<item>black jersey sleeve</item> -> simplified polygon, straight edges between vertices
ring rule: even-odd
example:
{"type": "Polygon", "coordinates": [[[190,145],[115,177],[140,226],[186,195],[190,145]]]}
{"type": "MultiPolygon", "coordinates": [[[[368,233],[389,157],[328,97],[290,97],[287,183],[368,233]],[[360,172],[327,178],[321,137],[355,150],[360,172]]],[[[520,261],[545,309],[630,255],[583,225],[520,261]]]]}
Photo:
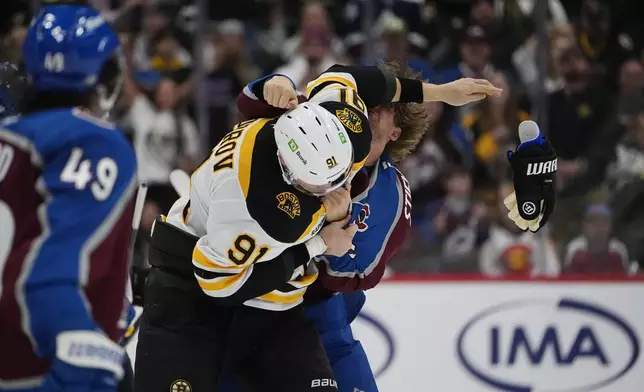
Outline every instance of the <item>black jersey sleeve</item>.
{"type": "Polygon", "coordinates": [[[381,105],[391,103],[396,91],[396,79],[393,74],[382,70],[374,66],[353,66],[341,65],[335,64],[317,78],[309,83],[306,88],[307,99],[315,101],[314,97],[329,87],[346,87],[354,90],[357,95],[367,109],[381,105]]]}

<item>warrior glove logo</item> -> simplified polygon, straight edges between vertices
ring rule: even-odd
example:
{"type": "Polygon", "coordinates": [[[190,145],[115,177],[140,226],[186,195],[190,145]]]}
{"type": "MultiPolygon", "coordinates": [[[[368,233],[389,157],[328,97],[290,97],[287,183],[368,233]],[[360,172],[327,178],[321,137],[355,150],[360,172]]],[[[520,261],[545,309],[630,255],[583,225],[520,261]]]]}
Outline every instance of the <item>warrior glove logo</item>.
{"type": "Polygon", "coordinates": [[[277,208],[282,211],[286,213],[292,219],[294,219],[301,214],[301,208],[299,200],[296,195],[290,192],[282,192],[276,196],[278,203],[277,208]]]}
{"type": "Polygon", "coordinates": [[[536,210],[536,206],[531,202],[524,202],[522,206],[523,212],[528,215],[532,215],[536,210]]]}
{"type": "Polygon", "coordinates": [[[530,176],[535,175],[554,173],[557,171],[557,159],[546,162],[532,163],[528,163],[527,168],[526,175],[530,176]]]}

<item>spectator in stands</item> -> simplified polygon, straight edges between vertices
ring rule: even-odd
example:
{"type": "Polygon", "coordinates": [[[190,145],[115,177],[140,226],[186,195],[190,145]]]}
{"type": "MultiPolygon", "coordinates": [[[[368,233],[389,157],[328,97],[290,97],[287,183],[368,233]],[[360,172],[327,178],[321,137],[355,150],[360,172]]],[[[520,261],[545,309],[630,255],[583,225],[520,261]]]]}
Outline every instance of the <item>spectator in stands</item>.
{"type": "Polygon", "coordinates": [[[440,113],[438,123],[432,125],[435,133],[430,137],[425,137],[421,142],[418,148],[413,153],[400,163],[400,168],[409,181],[414,197],[412,215],[416,217],[416,213],[421,213],[426,203],[437,199],[442,196],[443,192],[440,179],[446,174],[449,167],[462,161],[452,155],[459,155],[458,149],[453,147],[452,140],[449,127],[454,124],[461,138],[455,141],[461,143],[469,156],[471,146],[465,135],[465,131],[455,122],[445,123],[440,113]]]}
{"type": "Polygon", "coordinates": [[[581,235],[573,240],[567,245],[564,263],[564,272],[576,273],[628,272],[629,267],[629,260],[626,246],[620,241],[612,237],[612,212],[606,204],[594,204],[587,207],[581,235]]]}
{"type": "Polygon", "coordinates": [[[461,62],[443,72],[443,81],[446,82],[458,79],[463,77],[482,78],[488,78],[492,76],[495,70],[491,62],[491,47],[490,38],[486,29],[479,25],[470,25],[465,29],[460,42],[460,50],[461,62]]]}
{"type": "Polygon", "coordinates": [[[517,132],[519,122],[530,119],[528,102],[520,102],[519,98],[513,90],[502,73],[496,72],[490,80],[495,86],[503,87],[503,94],[499,97],[494,97],[483,102],[464,118],[462,126],[469,130],[474,142],[474,165],[472,169],[475,187],[479,189],[497,188],[500,180],[504,177],[507,171],[507,162],[506,151],[515,147],[518,143],[517,132]]]}
{"type": "Polygon", "coordinates": [[[528,95],[533,99],[537,98],[542,86],[548,94],[562,89],[564,84],[555,64],[555,59],[559,58],[560,54],[563,50],[572,46],[575,41],[574,29],[572,25],[568,24],[553,25],[549,30],[549,45],[550,49],[547,73],[545,80],[541,81],[539,72],[537,66],[537,40],[536,36],[532,36],[525,41],[512,55],[512,61],[514,66],[522,83],[526,86],[528,95]],[[540,87],[539,83],[545,83],[540,87]]]}
{"type": "MultiPolygon", "coordinates": [[[[385,11],[381,16],[378,25],[378,29],[380,33],[380,39],[383,47],[383,51],[382,55],[377,57],[378,61],[383,60],[388,61],[396,61],[407,64],[413,70],[420,74],[422,79],[430,81],[436,80],[436,76],[434,72],[425,61],[412,54],[409,40],[409,36],[407,26],[404,20],[394,15],[393,13],[385,11]]],[[[363,59],[361,63],[369,65],[369,63],[377,63],[377,61],[371,61],[368,59],[363,59]]]]}
{"type": "Polygon", "coordinates": [[[625,125],[629,123],[632,115],[637,115],[638,106],[643,95],[644,97],[644,65],[637,59],[631,59],[624,62],[620,68],[618,81],[619,87],[617,101],[617,110],[618,120],[620,124],[625,125]]]}
{"type": "Polygon", "coordinates": [[[489,29],[492,29],[496,21],[495,18],[494,0],[473,0],[471,3],[469,15],[469,21],[470,23],[479,25],[489,29]]]}
{"type": "Polygon", "coordinates": [[[491,57],[493,63],[505,69],[510,70],[512,66],[511,59],[511,54],[528,36],[527,32],[530,18],[525,16],[519,12],[506,12],[501,19],[495,11],[495,0],[474,0],[471,4],[469,15],[469,23],[483,27],[486,31],[491,44],[491,57]]]}
{"type": "Polygon", "coordinates": [[[121,44],[122,51],[126,65],[126,69],[130,72],[134,72],[134,40],[133,35],[128,29],[122,28],[118,30],[119,40],[121,44]]]}
{"type": "Polygon", "coordinates": [[[581,11],[580,21],[577,25],[577,40],[582,52],[590,62],[592,66],[592,72],[604,78],[605,85],[614,91],[617,81],[618,70],[622,62],[631,57],[636,56],[635,52],[636,47],[633,38],[626,33],[619,30],[620,26],[613,25],[610,8],[601,0],[584,0],[581,11]]]}
{"type": "MultiPolygon", "coordinates": [[[[502,17],[516,17],[520,15],[524,18],[532,18],[537,0],[496,0],[494,3],[494,11],[497,16],[502,17]]],[[[564,3],[560,0],[548,0],[548,7],[549,21],[556,25],[569,23],[568,16],[564,7],[564,3]]]]}
{"type": "Polygon", "coordinates": [[[114,1],[106,0],[92,0],[88,2],[99,11],[108,22],[113,23],[125,16],[130,12],[136,7],[140,5],[145,0],[124,0],[116,3],[120,3],[118,8],[112,6],[116,5],[114,1]]]}
{"type": "Polygon", "coordinates": [[[344,61],[334,55],[331,48],[332,38],[327,29],[322,27],[305,26],[300,32],[299,39],[300,47],[290,62],[275,70],[275,73],[283,74],[287,76],[296,83],[297,88],[304,92],[306,85],[324,71],[335,64],[342,63],[344,61]]]}
{"type": "Polygon", "coordinates": [[[260,68],[262,76],[268,74],[283,63],[282,54],[283,45],[286,40],[286,24],[282,4],[278,2],[271,2],[269,3],[257,3],[256,6],[262,8],[256,17],[249,21],[245,21],[247,29],[246,40],[251,55],[254,63],[260,68]]]}
{"type": "Polygon", "coordinates": [[[28,22],[26,15],[20,13],[12,16],[9,29],[2,42],[2,59],[5,61],[9,61],[15,64],[19,64],[22,50],[22,46],[27,34],[29,20],[28,22]]]}
{"type": "MultiPolygon", "coordinates": [[[[611,146],[603,145],[604,141],[601,137],[602,128],[611,117],[613,113],[610,95],[600,87],[594,85],[591,79],[590,66],[580,49],[574,45],[562,51],[557,60],[557,67],[564,81],[564,89],[551,93],[548,97],[549,119],[548,136],[559,157],[558,172],[559,185],[570,188],[574,181],[582,177],[587,171],[589,154],[594,150],[610,151],[611,146]]],[[[574,190],[580,193],[589,190],[577,183],[574,190]]]]}
{"type": "Polygon", "coordinates": [[[237,20],[230,19],[221,22],[217,25],[215,31],[211,31],[210,42],[214,49],[212,63],[207,65],[208,74],[205,82],[209,109],[209,137],[210,145],[214,146],[225,134],[229,132],[232,126],[237,120],[235,105],[235,99],[245,85],[260,76],[259,70],[253,64],[247,51],[244,37],[245,33],[243,24],[237,20]]]}
{"type": "Polygon", "coordinates": [[[472,270],[472,266],[476,264],[476,259],[478,247],[482,242],[486,227],[481,223],[486,214],[484,205],[473,203],[473,191],[471,174],[466,168],[458,167],[451,170],[446,177],[445,182],[446,196],[442,199],[429,204],[425,210],[426,221],[420,225],[424,242],[437,245],[440,250],[441,264],[441,272],[447,269],[472,270]]]}
{"type": "Polygon", "coordinates": [[[644,96],[633,97],[634,115],[628,117],[628,126],[627,131],[622,139],[617,145],[615,149],[614,160],[608,168],[607,176],[613,191],[618,192],[625,186],[639,180],[644,179],[644,96]]]}
{"type": "Polygon", "coordinates": [[[136,38],[134,42],[134,48],[133,63],[136,70],[147,70],[151,69],[151,59],[154,50],[152,42],[155,36],[170,25],[168,17],[157,7],[149,5],[144,8],[141,31],[136,38]]]}
{"type": "MultiPolygon", "coordinates": [[[[485,28],[479,25],[471,25],[465,29],[461,39],[460,46],[460,50],[461,62],[442,72],[441,82],[449,82],[463,77],[489,79],[497,72],[491,62],[491,47],[490,38],[485,28]]],[[[459,107],[459,116],[458,117],[461,122],[474,108],[479,102],[459,107]]]]}
{"type": "Polygon", "coordinates": [[[445,193],[443,179],[452,167],[459,166],[471,170],[474,160],[474,155],[471,135],[469,130],[464,128],[460,122],[456,121],[457,113],[454,107],[443,105],[432,106],[430,126],[432,131],[427,133],[415,151],[399,164],[400,170],[404,173],[408,180],[414,196],[414,202],[412,206],[412,216],[418,216],[424,214],[424,206],[443,197],[445,193]]]}
{"type": "Polygon", "coordinates": [[[504,198],[513,191],[511,184],[502,184],[498,191],[498,214],[490,230],[488,239],[482,245],[479,255],[479,264],[481,272],[485,275],[493,277],[508,276],[556,276],[560,273],[561,267],[554,246],[544,233],[537,234],[520,231],[507,216],[507,211],[503,203],[504,198]]]}
{"type": "Polygon", "coordinates": [[[153,50],[153,54],[150,60],[150,68],[160,72],[168,72],[182,70],[190,67],[192,62],[192,57],[180,44],[174,32],[171,28],[165,28],[156,34],[152,41],[153,50]]]}
{"type": "MultiPolygon", "coordinates": [[[[149,98],[138,90],[128,77],[124,86],[124,99],[129,107],[128,120],[133,132],[133,143],[137,159],[138,177],[139,181],[148,183],[149,187],[145,217],[153,217],[169,209],[177,197],[169,181],[169,174],[174,169],[179,168],[191,173],[197,166],[200,160],[199,135],[195,123],[178,104],[177,84],[171,79],[163,77],[157,85],[152,98],[149,98]]],[[[142,230],[149,229],[153,221],[142,219],[142,230]]]]}
{"type": "Polygon", "coordinates": [[[339,58],[343,57],[344,53],[344,47],[342,41],[334,35],[332,24],[324,4],[320,1],[306,1],[301,10],[299,28],[297,33],[287,39],[282,48],[282,54],[283,58],[291,61],[299,55],[304,45],[303,40],[306,40],[307,30],[317,31],[321,34],[325,35],[329,41],[329,52],[331,56],[339,58]]]}
{"type": "MultiPolygon", "coordinates": [[[[426,4],[422,2],[408,1],[372,0],[368,3],[361,0],[349,0],[344,7],[342,21],[345,26],[346,33],[344,41],[348,51],[357,62],[366,57],[376,55],[371,53],[375,48],[366,46],[369,28],[374,29],[373,25],[365,23],[365,13],[369,12],[373,17],[375,30],[379,29],[382,19],[394,17],[403,20],[406,26],[406,43],[413,54],[421,56],[428,48],[428,38],[433,32],[435,11],[432,7],[432,3],[426,4]]],[[[434,43],[439,42],[436,37],[434,43]]]]}

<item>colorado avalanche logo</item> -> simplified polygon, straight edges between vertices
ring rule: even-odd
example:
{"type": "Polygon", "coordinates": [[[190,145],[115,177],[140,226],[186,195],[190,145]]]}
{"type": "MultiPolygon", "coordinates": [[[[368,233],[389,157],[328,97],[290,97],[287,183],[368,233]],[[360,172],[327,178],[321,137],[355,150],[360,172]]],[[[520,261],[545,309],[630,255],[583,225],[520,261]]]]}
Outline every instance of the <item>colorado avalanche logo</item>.
{"type": "Polygon", "coordinates": [[[368,228],[368,224],[366,222],[370,215],[370,208],[369,204],[365,203],[366,204],[363,204],[362,208],[355,221],[355,223],[358,227],[358,231],[360,232],[364,232],[368,228]]]}

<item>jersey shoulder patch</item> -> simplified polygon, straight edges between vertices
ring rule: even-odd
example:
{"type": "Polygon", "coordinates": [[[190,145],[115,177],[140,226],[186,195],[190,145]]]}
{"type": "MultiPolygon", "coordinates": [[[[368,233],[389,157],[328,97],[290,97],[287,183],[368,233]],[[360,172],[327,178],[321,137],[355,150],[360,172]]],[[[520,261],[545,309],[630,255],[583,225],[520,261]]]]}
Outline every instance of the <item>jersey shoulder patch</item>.
{"type": "Polygon", "coordinates": [[[246,205],[250,215],[262,228],[266,233],[279,242],[288,243],[295,243],[315,234],[321,227],[325,217],[325,210],[320,202],[319,198],[301,193],[291,186],[285,183],[276,155],[277,148],[273,134],[272,123],[268,123],[256,136],[251,154],[243,159],[249,160],[250,172],[246,197],[246,205]]]}
{"type": "Polygon", "coordinates": [[[328,101],[319,104],[338,118],[346,130],[352,143],[354,151],[354,162],[359,163],[364,161],[369,153],[371,146],[372,136],[370,124],[368,118],[364,113],[349,105],[339,102],[328,101]]]}

